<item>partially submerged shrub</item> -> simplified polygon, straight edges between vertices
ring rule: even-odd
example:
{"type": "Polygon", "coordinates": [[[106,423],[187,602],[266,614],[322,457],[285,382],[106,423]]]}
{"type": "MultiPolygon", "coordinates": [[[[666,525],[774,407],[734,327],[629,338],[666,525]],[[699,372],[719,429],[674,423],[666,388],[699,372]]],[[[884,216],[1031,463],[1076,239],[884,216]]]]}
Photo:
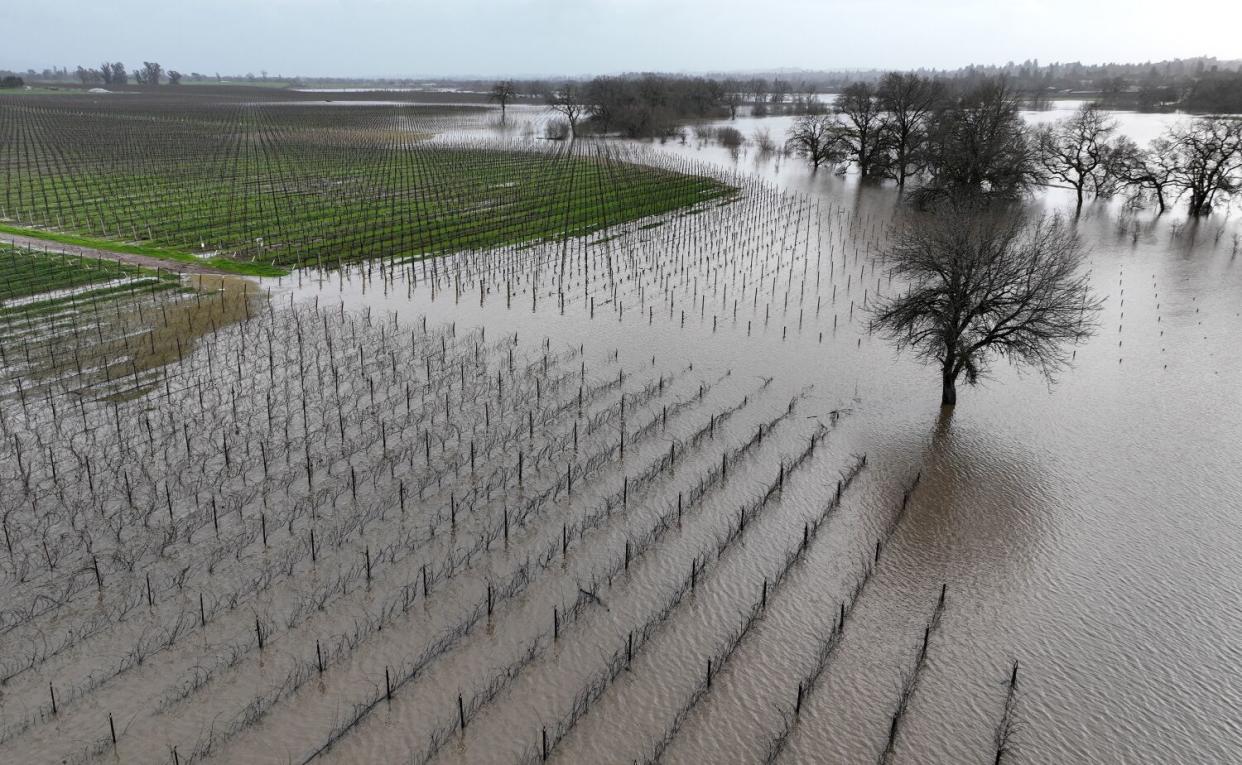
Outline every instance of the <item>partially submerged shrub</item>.
{"type": "Polygon", "coordinates": [[[568,121],[560,119],[548,121],[545,125],[544,130],[544,135],[545,139],[558,141],[567,140],[570,135],[570,127],[568,121]]]}

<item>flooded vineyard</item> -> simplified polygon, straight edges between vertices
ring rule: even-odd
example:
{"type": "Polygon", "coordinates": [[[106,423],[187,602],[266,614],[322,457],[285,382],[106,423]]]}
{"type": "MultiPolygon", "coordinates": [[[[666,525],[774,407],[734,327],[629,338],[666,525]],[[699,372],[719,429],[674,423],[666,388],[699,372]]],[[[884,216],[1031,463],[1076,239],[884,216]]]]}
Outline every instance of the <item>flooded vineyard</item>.
{"type": "MultiPolygon", "coordinates": [[[[0,521],[0,762],[793,763],[1230,761],[1238,759],[1242,577],[1237,572],[1242,432],[1238,222],[1224,215],[1199,226],[1098,204],[1077,224],[1089,245],[1093,288],[1106,301],[1099,328],[1056,388],[1004,368],[949,415],[939,413],[935,375],[869,332],[870,306],[898,289],[877,259],[902,208],[895,194],[747,149],[741,154],[695,139],[661,146],[578,138],[571,149],[537,140],[540,114],[515,108],[511,126],[463,109],[412,118],[411,106],[294,103],[220,106],[222,122],[268,126],[235,145],[269,152],[286,185],[253,184],[255,209],[273,199],[279,235],[247,229],[186,177],[167,187],[181,209],[140,227],[152,200],[130,193],[97,224],[92,189],[50,196],[30,173],[43,150],[6,158],[9,219],[103,237],[126,225],[151,245],[240,252],[242,261],[293,270],[284,276],[174,275],[19,244],[0,249],[0,521]],[[432,198],[392,197],[384,184],[423,173],[475,180],[409,185],[432,198]],[[280,109],[324,130],[301,134],[280,109]],[[443,213],[454,199],[472,214],[443,213]]],[[[0,129],[43,137],[58,124],[39,106],[0,113],[0,129]]],[[[216,119],[155,105],[188,133],[216,119]]],[[[117,128],[111,147],[121,157],[142,134],[117,128]]],[[[228,182],[245,188],[255,171],[243,162],[228,182]]]]}

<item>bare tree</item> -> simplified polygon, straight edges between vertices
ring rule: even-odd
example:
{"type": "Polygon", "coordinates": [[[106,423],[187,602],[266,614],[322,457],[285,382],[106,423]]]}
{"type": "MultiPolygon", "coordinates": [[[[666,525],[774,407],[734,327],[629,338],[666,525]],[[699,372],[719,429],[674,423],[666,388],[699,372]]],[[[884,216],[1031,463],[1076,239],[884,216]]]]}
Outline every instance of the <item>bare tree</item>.
{"type": "Polygon", "coordinates": [[[1121,135],[1114,143],[1108,156],[1109,174],[1117,188],[1129,196],[1131,203],[1138,203],[1148,196],[1154,197],[1160,213],[1164,213],[1167,208],[1168,195],[1172,192],[1173,181],[1177,166],[1172,142],[1165,138],[1154,139],[1147,151],[1142,150],[1129,138],[1121,135]]]}
{"type": "Polygon", "coordinates": [[[552,110],[564,116],[569,124],[571,139],[577,135],[577,125],[581,117],[586,112],[586,107],[578,96],[576,89],[572,83],[567,82],[548,95],[548,103],[552,110]]]}
{"type": "Polygon", "coordinates": [[[772,81],[770,88],[770,101],[774,104],[783,104],[792,87],[788,81],[777,78],[772,81]]]}
{"type": "Polygon", "coordinates": [[[744,101],[743,94],[734,90],[730,90],[724,95],[723,102],[729,110],[731,120],[736,119],[738,109],[744,101]]]}
{"type": "Polygon", "coordinates": [[[113,74],[112,63],[104,61],[99,68],[100,75],[104,84],[109,85],[113,84],[113,74]]]}
{"type": "Polygon", "coordinates": [[[169,70],[167,73],[167,77],[170,85],[179,85],[183,76],[178,70],[169,70]]]}
{"type": "Polygon", "coordinates": [[[926,143],[928,122],[943,97],[943,87],[939,81],[911,73],[889,72],[881,81],[877,91],[879,104],[888,114],[889,147],[892,153],[892,160],[886,169],[897,182],[898,188],[904,188],[908,176],[922,170],[924,149],[926,143]]]}
{"type": "Polygon", "coordinates": [[[582,97],[587,103],[587,112],[600,131],[606,133],[611,131],[616,123],[627,114],[624,106],[627,102],[627,84],[619,77],[596,77],[587,85],[582,97]]]}
{"type": "Polygon", "coordinates": [[[759,153],[765,155],[772,154],[776,149],[776,145],[771,136],[770,131],[766,128],[755,129],[752,135],[752,139],[759,153]]]}
{"type": "Polygon", "coordinates": [[[1015,209],[986,209],[964,204],[913,220],[897,233],[885,258],[893,276],[905,283],[905,292],[879,301],[874,311],[874,326],[887,334],[902,349],[912,349],[919,358],[939,364],[942,380],[942,406],[956,405],[958,379],[964,375],[967,383],[974,386],[987,372],[994,357],[1035,368],[1050,381],[1068,364],[1066,345],[1080,342],[1092,333],[1100,302],[1089,293],[1088,276],[1081,271],[1081,245],[1073,229],[1058,217],[1028,219],[1015,209]]]}
{"type": "Polygon", "coordinates": [[[750,95],[754,102],[758,103],[762,103],[766,101],[769,87],[767,81],[762,78],[752,78],[746,82],[747,94],[750,95]]]}
{"type": "Polygon", "coordinates": [[[789,130],[786,145],[788,151],[807,158],[816,171],[820,165],[839,162],[844,158],[843,141],[843,127],[833,115],[807,115],[797,119],[789,130]]]}
{"type": "Polygon", "coordinates": [[[1242,189],[1242,119],[1222,116],[1196,118],[1191,122],[1170,129],[1168,138],[1172,145],[1175,169],[1172,176],[1172,184],[1179,196],[1189,194],[1189,211],[1192,218],[1208,215],[1219,198],[1230,196],[1242,189]]]}
{"type": "Polygon", "coordinates": [[[502,122],[504,122],[506,117],[507,104],[516,97],[516,90],[512,80],[506,80],[494,83],[489,94],[489,99],[499,104],[502,111],[502,122]]]}
{"type": "Polygon", "coordinates": [[[859,167],[861,177],[866,178],[874,175],[881,165],[883,133],[885,129],[886,118],[877,98],[874,87],[868,83],[856,82],[846,87],[838,98],[837,107],[844,122],[844,135],[852,159],[859,167]]]}
{"type": "Polygon", "coordinates": [[[1037,155],[1040,165],[1054,183],[1063,183],[1076,192],[1076,215],[1081,213],[1085,193],[1089,190],[1098,194],[1107,181],[1109,165],[1108,158],[1117,123],[1092,103],[1085,103],[1071,117],[1041,126],[1036,133],[1037,155]]]}
{"type": "Polygon", "coordinates": [[[944,109],[937,112],[930,130],[928,148],[929,183],[918,190],[919,201],[925,203],[939,199],[969,196],[996,199],[1012,199],[1022,196],[1039,178],[1033,149],[1020,113],[1020,99],[1007,81],[1002,78],[984,81],[962,94],[944,109]]]}

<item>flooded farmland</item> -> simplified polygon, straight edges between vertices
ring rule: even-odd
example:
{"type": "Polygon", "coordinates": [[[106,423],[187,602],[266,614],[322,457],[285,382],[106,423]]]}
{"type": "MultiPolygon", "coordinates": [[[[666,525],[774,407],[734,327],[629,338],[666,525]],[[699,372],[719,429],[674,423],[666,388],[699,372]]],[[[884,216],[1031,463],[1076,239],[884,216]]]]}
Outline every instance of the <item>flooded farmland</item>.
{"type": "MultiPolygon", "coordinates": [[[[635,205],[604,227],[567,202],[565,237],[467,238],[470,246],[430,259],[373,257],[387,246],[417,247],[424,233],[306,243],[325,253],[284,276],[210,280],[51,304],[37,318],[4,301],[0,596],[0,762],[515,762],[991,762],[1002,745],[1013,762],[1226,762],[1242,759],[1238,539],[1242,481],[1240,225],[1224,212],[1199,223],[1098,202],[1076,224],[1088,247],[1092,289],[1105,301],[1097,330],[1055,386],[1004,367],[942,414],[935,373],[869,331],[870,306],[898,289],[877,259],[904,204],[893,191],[745,146],[737,153],[692,135],[662,144],[579,139],[579,157],[614,157],[625,169],[539,176],[546,184],[645,180],[630,166],[711,178],[730,194],[695,185],[674,204],[635,205]],[[338,253],[355,245],[373,256],[356,263],[338,253]]],[[[390,145],[417,153],[464,145],[547,154],[541,110],[514,109],[502,128],[491,114],[447,113],[379,121],[390,145]]],[[[522,166],[457,194],[481,209],[524,175],[522,166]]],[[[1122,114],[1122,130],[1143,141],[1161,128],[1122,114]]],[[[1053,190],[1030,204],[1064,210],[1069,198],[1053,190]]],[[[787,119],[737,120],[780,136],[787,119]]],[[[331,124],[344,106],[299,106],[331,124]]],[[[448,173],[439,160],[396,171],[448,173]]],[[[323,147],[355,140],[334,125],[323,147]]]]}

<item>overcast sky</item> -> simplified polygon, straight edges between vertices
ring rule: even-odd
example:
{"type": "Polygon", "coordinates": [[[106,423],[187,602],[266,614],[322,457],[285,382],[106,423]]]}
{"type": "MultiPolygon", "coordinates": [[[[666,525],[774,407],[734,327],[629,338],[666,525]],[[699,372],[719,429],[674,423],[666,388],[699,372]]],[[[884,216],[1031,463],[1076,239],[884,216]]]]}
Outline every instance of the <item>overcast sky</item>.
{"type": "Polygon", "coordinates": [[[1154,60],[1202,55],[1242,59],[1242,0],[886,0],[310,0],[2,0],[0,69],[95,66],[102,60],[122,60],[131,68],[148,59],[185,72],[369,76],[570,75],[647,70],[700,72],[785,68],[809,69],[950,67],[1028,59],[1093,62],[1154,60]]]}

